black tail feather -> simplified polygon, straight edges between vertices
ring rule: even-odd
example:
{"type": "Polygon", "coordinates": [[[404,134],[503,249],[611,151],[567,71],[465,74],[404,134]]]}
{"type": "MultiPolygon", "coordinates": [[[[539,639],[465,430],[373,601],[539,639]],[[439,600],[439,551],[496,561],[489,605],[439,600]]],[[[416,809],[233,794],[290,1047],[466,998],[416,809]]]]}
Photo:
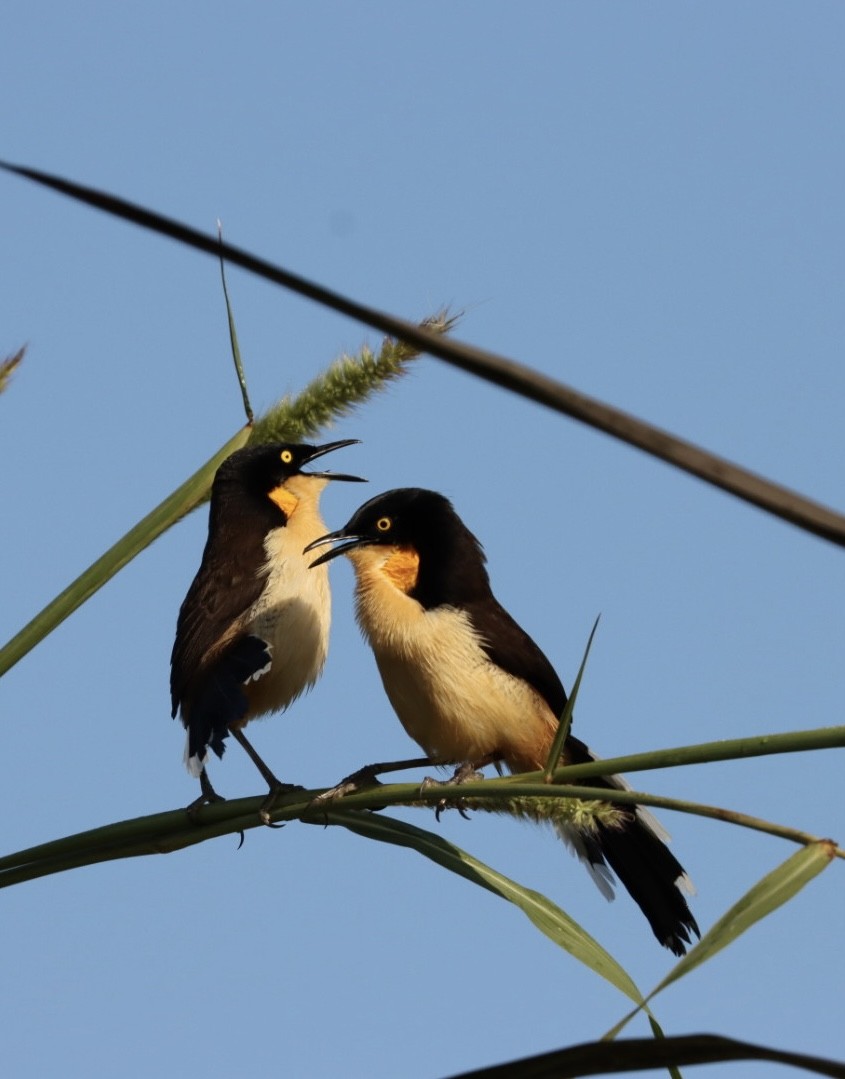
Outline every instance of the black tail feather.
{"type": "Polygon", "coordinates": [[[692,935],[700,936],[699,928],[679,886],[679,881],[686,879],[683,868],[659,837],[635,815],[631,814],[630,820],[625,822],[621,828],[599,826],[595,841],[606,861],[644,914],[659,942],[679,957],[685,954],[687,945],[692,944],[692,935]]]}
{"type": "MultiPolygon", "coordinates": [[[[683,868],[660,837],[634,807],[618,806],[621,820],[614,826],[600,823],[589,833],[581,831],[574,845],[582,857],[595,869],[594,876],[601,878],[601,866],[609,866],[644,914],[659,942],[678,956],[684,955],[694,936],[700,937],[700,930],[681,890],[682,885],[690,884],[683,868]]],[[[568,763],[585,763],[596,759],[583,742],[570,736],[566,744],[565,757],[568,763]]],[[[613,789],[626,786],[618,776],[591,780],[589,785],[613,789]]]]}
{"type": "Polygon", "coordinates": [[[209,746],[217,756],[222,758],[225,748],[224,739],[228,737],[230,726],[244,718],[248,711],[248,702],[244,688],[250,680],[260,676],[271,662],[270,649],[264,640],[251,635],[239,640],[225,652],[208,673],[202,689],[192,704],[187,722],[183,719],[188,730],[188,758],[196,757],[202,761],[209,746]]]}

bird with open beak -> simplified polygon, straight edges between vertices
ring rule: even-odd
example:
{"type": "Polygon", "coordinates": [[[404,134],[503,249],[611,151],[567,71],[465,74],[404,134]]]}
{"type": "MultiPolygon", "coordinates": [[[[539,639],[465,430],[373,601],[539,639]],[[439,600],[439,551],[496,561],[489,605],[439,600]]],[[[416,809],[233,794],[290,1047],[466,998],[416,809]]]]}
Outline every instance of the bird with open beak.
{"type": "Polygon", "coordinates": [[[242,745],[270,787],[270,796],[262,811],[266,817],[277,795],[290,787],[277,779],[244,736],[243,727],[254,718],[284,709],[318,679],[326,660],[331,614],[327,568],[312,571],[302,550],[326,530],[318,508],[321,493],[330,480],[361,482],[360,477],[326,471],[305,471],[305,466],[326,454],[358,442],[348,438],[319,446],[284,443],[248,447],[233,454],[220,465],[212,486],[207,540],[199,569],[180,608],[171,660],[172,715],[179,713],[187,734],[186,761],[190,772],[199,777],[202,794],[195,804],[218,799],[205,772],[209,748],[220,758],[229,733],[242,745]]]}
{"type": "MultiPolygon", "coordinates": [[[[311,563],[318,570],[340,553],[352,561],[356,577],[356,614],[360,626],[373,651],[387,696],[407,733],[420,745],[434,765],[457,764],[456,781],[471,777],[484,765],[501,762],[512,772],[532,772],[545,768],[567,697],[558,675],[540,648],[499,603],[492,592],[481,546],[443,495],[421,488],[404,488],[385,492],[362,505],[343,528],[311,542],[311,549],[330,542],[337,545],[311,563]]],[[[663,842],[665,834],[652,816],[637,806],[598,804],[609,812],[577,817],[563,813],[567,800],[558,801],[562,812],[550,822],[587,867],[602,892],[612,899],[614,872],[642,910],[659,942],[680,956],[699,929],[682,894],[692,889],[684,870],[663,842]]],[[[570,734],[563,745],[561,764],[582,763],[596,760],[585,744],[570,734]]],[[[596,788],[619,789],[625,783],[616,776],[587,781],[596,788]]]]}

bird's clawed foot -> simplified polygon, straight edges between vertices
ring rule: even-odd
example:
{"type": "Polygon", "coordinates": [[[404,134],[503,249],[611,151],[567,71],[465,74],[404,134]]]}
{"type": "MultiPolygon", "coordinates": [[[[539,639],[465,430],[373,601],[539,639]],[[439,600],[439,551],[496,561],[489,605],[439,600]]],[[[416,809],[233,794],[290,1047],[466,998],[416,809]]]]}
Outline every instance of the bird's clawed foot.
{"type": "Polygon", "coordinates": [[[204,805],[225,801],[225,798],[217,793],[212,786],[204,768],[203,768],[199,776],[201,788],[201,795],[187,806],[186,810],[192,822],[196,823],[196,811],[204,805]]]}
{"type": "Polygon", "coordinates": [[[318,809],[347,795],[366,788],[383,786],[376,777],[379,766],[372,765],[363,767],[347,776],[334,787],[322,792],[313,799],[309,805],[309,809],[318,809]]]}
{"type": "Polygon", "coordinates": [[[433,762],[427,757],[422,757],[397,761],[377,763],[365,766],[350,774],[334,787],[321,793],[310,804],[309,808],[320,808],[343,797],[348,794],[361,790],[382,785],[376,777],[383,774],[419,767],[425,767],[433,762]]]}
{"type": "MultiPolygon", "coordinates": [[[[457,786],[465,783],[484,779],[484,775],[473,762],[465,762],[456,768],[452,777],[448,780],[437,780],[431,777],[427,777],[422,781],[420,790],[425,791],[435,787],[457,786]]],[[[464,819],[470,819],[466,806],[462,799],[450,800],[443,798],[435,805],[435,817],[438,822],[443,811],[450,808],[455,808],[464,819]]]]}
{"type": "Polygon", "coordinates": [[[274,778],[274,782],[269,784],[270,790],[259,810],[259,815],[263,823],[268,827],[281,828],[283,824],[274,825],[271,821],[272,812],[279,799],[288,794],[305,789],[302,785],[283,783],[274,778]]]}
{"type": "MultiPolygon", "coordinates": [[[[195,825],[199,825],[196,814],[203,805],[210,805],[219,802],[226,802],[225,798],[217,793],[212,786],[204,768],[200,774],[201,795],[186,807],[186,811],[191,822],[195,825]]],[[[243,845],[245,836],[242,830],[239,833],[240,838],[237,850],[243,845]]]]}

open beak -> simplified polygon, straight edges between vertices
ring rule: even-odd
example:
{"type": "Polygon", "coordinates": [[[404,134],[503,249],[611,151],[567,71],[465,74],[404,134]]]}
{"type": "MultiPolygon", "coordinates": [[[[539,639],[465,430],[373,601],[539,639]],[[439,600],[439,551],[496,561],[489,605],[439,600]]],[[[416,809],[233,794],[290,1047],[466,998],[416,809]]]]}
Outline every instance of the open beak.
{"type": "MultiPolygon", "coordinates": [[[[317,458],[335,450],[351,445],[361,443],[356,439],[346,439],[332,442],[316,447],[304,463],[309,463],[317,458]]],[[[332,480],[355,482],[368,482],[364,479],[357,476],[326,471],[301,473],[305,475],[332,480]]]]}
{"type": "Polygon", "coordinates": [[[310,564],[310,569],[323,564],[338,556],[358,547],[367,545],[370,541],[364,537],[351,536],[342,529],[327,534],[313,541],[305,547],[303,553],[307,553],[317,547],[343,540],[347,541],[325,552],[310,564]]]}

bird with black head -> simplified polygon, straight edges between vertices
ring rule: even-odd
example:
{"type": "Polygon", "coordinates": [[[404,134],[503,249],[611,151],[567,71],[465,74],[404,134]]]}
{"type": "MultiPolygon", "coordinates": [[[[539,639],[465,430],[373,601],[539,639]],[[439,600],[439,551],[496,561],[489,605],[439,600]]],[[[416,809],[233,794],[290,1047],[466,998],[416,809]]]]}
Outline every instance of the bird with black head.
{"type": "Polygon", "coordinates": [[[187,734],[186,761],[190,772],[199,777],[202,794],[195,804],[218,799],[205,769],[209,748],[220,758],[229,733],[243,746],[271,789],[261,813],[267,818],[274,799],[291,786],[280,783],[246,738],[242,729],[251,719],[285,708],[318,679],[326,660],[331,614],[327,568],[311,570],[302,550],[326,530],[318,508],[321,493],[330,480],[362,482],[359,477],[327,471],[303,471],[308,464],[330,452],[358,442],[348,438],[322,445],[279,443],[248,447],[233,454],[220,465],[212,486],[207,540],[199,569],[180,608],[171,660],[172,715],[179,713],[187,734]]]}
{"type": "MultiPolygon", "coordinates": [[[[401,488],[377,496],[361,506],[343,528],[311,542],[311,549],[330,542],[337,545],[311,563],[318,569],[340,553],[349,556],[356,575],[356,618],[374,653],[385,691],[406,732],[420,745],[434,765],[458,764],[457,781],[473,776],[483,765],[503,763],[514,774],[544,769],[568,696],[545,654],[494,597],[481,545],[443,495],[421,488],[401,488]]],[[[684,870],[664,843],[665,834],[652,816],[637,806],[603,804],[612,812],[577,821],[563,814],[551,823],[584,863],[604,895],[612,899],[614,872],[642,910],[659,942],[680,956],[699,929],[682,892],[692,890],[684,870]]],[[[587,763],[596,759],[584,743],[569,734],[563,748],[561,764],[587,763]]],[[[601,790],[624,787],[621,777],[611,776],[586,781],[601,790]]]]}

